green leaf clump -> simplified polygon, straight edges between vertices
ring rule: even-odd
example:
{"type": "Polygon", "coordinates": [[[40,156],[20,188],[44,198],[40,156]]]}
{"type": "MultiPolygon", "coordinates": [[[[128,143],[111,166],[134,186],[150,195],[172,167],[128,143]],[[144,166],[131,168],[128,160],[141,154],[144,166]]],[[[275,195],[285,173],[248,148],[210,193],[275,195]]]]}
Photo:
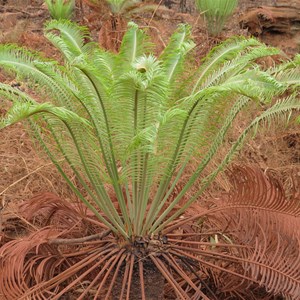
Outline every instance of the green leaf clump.
{"type": "Polygon", "coordinates": [[[14,45],[0,45],[0,66],[7,70],[16,72],[20,78],[34,83],[36,97],[5,84],[0,83],[0,95],[2,100],[10,100],[13,104],[5,117],[1,118],[1,128],[25,120],[32,134],[48,155],[80,200],[113,232],[127,240],[137,237],[158,234],[169,224],[178,218],[202,193],[239,150],[248,134],[255,131],[263,125],[300,110],[299,93],[299,58],[264,72],[256,62],[258,58],[279,53],[277,49],[266,46],[253,38],[233,37],[211,51],[196,70],[188,77],[188,70],[193,69],[186,61],[194,46],[189,25],[181,25],[171,38],[169,44],[157,58],[153,53],[153,48],[146,33],[130,22],[118,54],[101,49],[97,44],[92,42],[86,29],[68,21],[54,20],[45,25],[45,36],[63,53],[65,61],[62,65],[14,45]],[[232,143],[231,148],[214,164],[214,159],[219,156],[226,136],[237,116],[253,102],[265,104],[264,110],[253,119],[232,143]],[[65,167],[66,163],[73,171],[76,183],[67,174],[65,167]],[[275,96],[279,100],[273,105],[268,104],[275,96]],[[187,179],[185,175],[192,167],[193,172],[187,179]],[[286,97],[286,91],[293,91],[286,97]]]}
{"type": "Polygon", "coordinates": [[[67,19],[67,20],[71,18],[75,7],[75,0],[45,0],[45,2],[47,6],[49,11],[52,18],[57,20],[62,19],[67,19]]]}
{"type": "Polygon", "coordinates": [[[199,11],[203,14],[207,25],[207,29],[210,34],[214,36],[219,35],[222,30],[225,24],[228,19],[232,14],[238,3],[238,0],[196,0],[196,6],[199,11]]]}

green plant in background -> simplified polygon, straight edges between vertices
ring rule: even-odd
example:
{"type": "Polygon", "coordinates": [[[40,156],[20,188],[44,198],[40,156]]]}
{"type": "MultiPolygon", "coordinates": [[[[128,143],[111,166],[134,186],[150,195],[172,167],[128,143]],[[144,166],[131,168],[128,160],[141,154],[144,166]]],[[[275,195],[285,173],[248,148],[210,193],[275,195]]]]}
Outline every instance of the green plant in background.
{"type": "MultiPolygon", "coordinates": [[[[263,71],[254,61],[258,58],[278,53],[277,49],[267,47],[255,39],[232,38],[211,51],[191,79],[181,86],[182,76],[186,71],[185,59],[194,46],[188,25],[181,25],[161,55],[157,58],[151,52],[152,46],[144,32],[131,22],[124,37],[119,53],[106,52],[92,42],[84,44],[89,38],[87,30],[67,21],[52,21],[45,26],[45,35],[64,55],[66,64],[60,65],[55,61],[47,60],[14,45],[2,45],[0,49],[0,66],[36,83],[40,95],[48,95],[42,104],[29,95],[1,82],[0,95],[14,104],[1,120],[1,129],[24,120],[32,133],[82,203],[92,211],[98,223],[109,230],[109,238],[88,243],[80,250],[76,246],[71,254],[66,247],[55,248],[48,234],[42,239],[43,232],[31,237],[27,252],[36,244],[36,254],[45,249],[50,256],[39,253],[37,265],[34,256],[26,256],[31,262],[10,261],[10,251],[0,251],[3,266],[14,270],[0,275],[2,293],[17,298],[21,295],[35,299],[42,297],[58,299],[76,286],[82,287],[87,275],[91,279],[78,295],[78,299],[97,298],[106,284],[105,294],[109,297],[118,274],[124,274],[120,299],[127,287],[126,300],[130,298],[130,289],[134,265],[138,264],[142,298],[146,299],[143,275],[144,263],[151,261],[170,285],[179,299],[187,299],[191,293],[205,298],[211,291],[208,286],[202,284],[202,277],[217,269],[218,276],[228,273],[239,280],[235,288],[245,289],[241,282],[257,284],[266,269],[271,275],[261,283],[268,291],[279,292],[271,281],[275,277],[279,283],[288,280],[292,284],[278,287],[281,293],[291,296],[296,283],[291,279],[294,273],[287,272],[276,265],[270,272],[268,262],[262,262],[261,257],[269,258],[268,248],[250,248],[246,258],[246,246],[237,245],[233,252],[229,237],[222,243],[215,242],[211,251],[208,234],[208,241],[194,239],[201,233],[188,231],[176,239],[184,223],[180,217],[184,214],[229,162],[242,145],[247,135],[275,119],[288,116],[295,110],[300,110],[298,91],[285,98],[281,96],[289,88],[300,83],[296,75],[299,65],[296,60],[279,70],[263,71]],[[279,100],[258,114],[232,144],[231,149],[215,164],[214,159],[219,156],[224,139],[237,115],[254,100],[267,105],[275,95],[279,100]],[[238,264],[237,269],[227,268],[211,261],[213,257],[238,264]],[[66,163],[73,171],[77,184],[65,172],[66,163]],[[189,263],[193,259],[199,262],[201,257],[206,257],[197,268],[189,263]],[[247,270],[249,265],[256,268],[252,275],[247,270]],[[192,167],[192,171],[187,180],[185,175],[192,167]],[[76,255],[82,255],[80,262],[75,260],[76,255]],[[193,240],[184,240],[191,235],[193,240]],[[123,273],[118,271],[125,265],[123,273]],[[49,272],[41,271],[45,266],[49,272]],[[253,253],[262,255],[257,258],[253,253]]],[[[248,204],[251,208],[263,206],[260,195],[258,204],[243,197],[243,204],[235,202],[236,208],[248,204]]],[[[194,228],[200,228],[207,210],[188,220],[197,220],[194,228]]],[[[54,226],[55,230],[70,218],[64,218],[54,226]]],[[[220,285],[230,282],[224,278],[220,280],[220,285]]],[[[216,213],[221,210],[214,206],[211,213],[216,213]]],[[[64,228],[61,236],[71,231],[64,228]]],[[[262,228],[255,226],[257,232],[262,228]]],[[[258,236],[256,231],[251,237],[258,236]]]]}
{"type": "MultiPolygon", "coordinates": [[[[111,13],[116,16],[125,15],[129,15],[133,13],[136,13],[140,11],[139,7],[142,3],[144,1],[140,0],[105,0],[105,1],[109,7],[111,13]]],[[[85,2],[89,5],[96,8],[99,7],[100,9],[103,5],[103,0],[82,0],[85,2]]],[[[143,5],[144,9],[147,10],[155,10],[158,6],[154,4],[145,4],[147,5],[143,5]]]]}
{"type": "Polygon", "coordinates": [[[52,18],[57,20],[62,19],[70,19],[72,16],[75,6],[75,0],[45,0],[45,2],[47,6],[49,11],[52,18]]]}
{"type": "Polygon", "coordinates": [[[141,0],[106,0],[106,1],[110,7],[112,13],[115,14],[119,14],[123,13],[128,9],[134,7],[142,2],[141,0]]]}
{"type": "Polygon", "coordinates": [[[208,33],[214,36],[218,35],[222,30],[226,21],[232,14],[238,3],[238,0],[196,0],[196,5],[198,9],[204,16],[207,26],[208,33]]]}

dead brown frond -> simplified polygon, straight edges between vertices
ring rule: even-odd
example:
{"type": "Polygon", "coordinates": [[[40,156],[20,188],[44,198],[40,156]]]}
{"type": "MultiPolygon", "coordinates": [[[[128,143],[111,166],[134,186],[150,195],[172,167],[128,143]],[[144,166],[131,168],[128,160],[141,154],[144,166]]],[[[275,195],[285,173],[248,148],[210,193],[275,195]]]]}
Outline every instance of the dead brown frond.
{"type": "MultiPolygon", "coordinates": [[[[79,226],[78,232],[79,232],[81,237],[84,233],[88,234],[91,233],[91,225],[84,224],[87,222],[91,222],[100,227],[107,229],[107,227],[101,223],[93,219],[93,214],[80,202],[72,202],[60,199],[59,197],[54,194],[45,192],[47,193],[37,194],[28,201],[22,204],[19,212],[23,217],[31,222],[36,225],[41,227],[50,225],[57,226],[61,229],[64,228],[74,228],[75,226],[79,226]],[[81,228],[85,226],[85,228],[81,228]]],[[[71,232],[74,234],[74,231],[71,232]]]]}
{"type": "Polygon", "coordinates": [[[104,48],[108,50],[112,50],[116,52],[118,51],[121,45],[121,42],[126,30],[127,26],[127,22],[125,18],[121,16],[108,15],[110,16],[107,19],[103,21],[101,28],[99,32],[98,41],[100,45],[104,48]]]}
{"type": "MultiPolygon", "coordinates": [[[[36,196],[21,206],[18,215],[26,229],[22,236],[14,236],[11,241],[7,241],[0,249],[0,266],[1,270],[0,281],[0,295],[4,295],[6,299],[59,299],[63,296],[71,295],[77,299],[108,299],[113,294],[123,296],[127,299],[134,299],[133,295],[140,294],[142,285],[148,280],[144,278],[144,272],[147,276],[147,267],[143,261],[137,259],[139,250],[133,245],[128,244],[116,237],[88,211],[81,205],[62,200],[52,193],[44,193],[36,196]],[[140,278],[136,283],[135,277],[138,273],[140,278]],[[119,290],[115,291],[115,286],[119,286],[119,290]],[[136,265],[139,265],[138,271],[136,265]]],[[[147,290],[143,287],[143,294],[148,295],[147,290]]]]}
{"type": "Polygon", "coordinates": [[[232,190],[227,197],[226,201],[232,205],[246,205],[249,207],[256,207],[262,210],[267,210],[287,214],[296,217],[300,217],[300,205],[298,199],[294,199],[288,200],[285,196],[285,192],[281,183],[274,177],[263,173],[258,167],[235,167],[231,172],[230,177],[232,184],[232,190]]]}
{"type": "MultiPolygon", "coordinates": [[[[88,234],[84,227],[91,229],[96,226],[87,220],[83,221],[81,215],[76,213],[74,209],[73,214],[70,211],[64,215],[60,214],[60,222],[48,221],[49,226],[44,226],[35,230],[31,229],[31,233],[19,239],[12,240],[1,247],[0,254],[1,273],[0,278],[1,283],[0,294],[5,295],[6,299],[59,299],[60,295],[66,294],[71,290],[83,288],[84,292],[79,293],[84,295],[89,294],[90,290],[102,282],[105,283],[103,279],[103,273],[107,278],[110,273],[106,271],[109,266],[114,266],[119,260],[120,256],[125,250],[119,251],[109,237],[105,240],[103,239],[111,233],[106,231],[102,235],[101,233],[87,236],[83,239],[77,238],[78,234],[88,234]],[[95,280],[86,287],[86,282],[95,276],[95,280]],[[77,221],[81,218],[81,222],[77,221]]],[[[64,203],[60,206],[58,201],[57,206],[58,214],[65,209],[64,203]]],[[[52,216],[57,219],[56,211],[52,211],[52,216]]]]}
{"type": "Polygon", "coordinates": [[[213,201],[209,209],[198,206],[195,206],[184,215],[184,219],[167,229],[170,248],[169,252],[181,259],[194,261],[191,266],[198,277],[198,283],[205,282],[213,290],[219,290],[214,296],[218,299],[221,292],[225,300],[226,296],[248,299],[260,299],[268,295],[267,291],[272,295],[282,295],[292,299],[298,299],[300,292],[300,229],[300,203],[295,199],[286,200],[283,189],[279,182],[256,168],[244,167],[235,167],[230,174],[233,187],[229,194],[213,201]],[[181,229],[178,233],[173,231],[181,229]]]}
{"type": "Polygon", "coordinates": [[[37,283],[50,279],[56,272],[60,272],[64,265],[65,259],[61,256],[59,254],[57,250],[48,246],[46,241],[50,238],[55,238],[58,236],[58,232],[51,228],[44,228],[20,240],[12,240],[1,247],[0,255],[1,275],[0,273],[1,289],[0,294],[2,294],[9,299],[17,299],[27,291],[35,281],[37,283]]]}
{"type": "Polygon", "coordinates": [[[50,193],[36,196],[20,209],[20,215],[31,224],[28,228],[25,236],[8,241],[0,249],[0,264],[2,271],[0,277],[0,292],[8,299],[59,299],[71,295],[77,299],[148,299],[150,294],[148,286],[154,283],[156,293],[153,299],[162,299],[163,290],[173,299],[275,299],[280,296],[290,299],[299,299],[300,289],[300,205],[297,199],[287,199],[282,186],[278,180],[254,167],[235,167],[228,173],[232,187],[230,192],[210,201],[205,201],[204,205],[196,204],[158,236],[136,237],[130,242],[120,239],[95,220],[92,214],[78,204],[73,204],[62,200],[50,193]]]}

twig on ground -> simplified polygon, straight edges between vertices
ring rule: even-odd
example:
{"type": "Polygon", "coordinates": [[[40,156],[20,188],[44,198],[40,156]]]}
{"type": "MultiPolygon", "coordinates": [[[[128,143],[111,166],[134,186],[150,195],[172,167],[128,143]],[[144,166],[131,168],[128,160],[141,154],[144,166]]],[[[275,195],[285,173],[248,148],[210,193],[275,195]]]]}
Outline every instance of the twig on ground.
{"type": "Polygon", "coordinates": [[[163,0],[160,0],[160,1],[157,6],[152,15],[148,24],[149,27],[158,9],[162,3],[163,0]]]}
{"type": "Polygon", "coordinates": [[[47,11],[47,8],[40,7],[36,7],[28,6],[27,9],[27,10],[23,10],[17,8],[13,6],[7,6],[3,7],[0,7],[0,11],[1,13],[10,12],[10,13],[15,12],[27,15],[27,16],[32,18],[37,17],[43,16],[47,11]],[[35,13],[31,13],[27,11],[30,9],[37,9],[39,10],[35,13]]]}
{"type": "Polygon", "coordinates": [[[148,26],[138,26],[141,28],[148,28],[153,29],[157,31],[159,40],[160,40],[164,47],[164,48],[166,47],[166,43],[164,41],[161,36],[161,34],[158,28],[157,27],[146,25],[148,26]]]}
{"type": "Polygon", "coordinates": [[[53,239],[49,241],[49,244],[80,244],[89,241],[93,240],[102,239],[110,234],[112,232],[109,228],[109,230],[104,231],[101,233],[96,234],[80,238],[66,239],[61,238],[53,239]]]}

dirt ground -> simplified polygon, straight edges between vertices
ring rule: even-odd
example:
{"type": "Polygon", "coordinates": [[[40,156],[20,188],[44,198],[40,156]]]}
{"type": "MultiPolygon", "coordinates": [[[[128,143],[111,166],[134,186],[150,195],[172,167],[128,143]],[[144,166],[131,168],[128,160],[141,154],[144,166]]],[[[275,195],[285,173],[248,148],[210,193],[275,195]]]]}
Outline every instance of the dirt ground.
{"type": "MultiPolygon", "coordinates": [[[[14,204],[28,199],[38,192],[53,192],[66,199],[72,199],[74,196],[54,167],[47,158],[39,153],[25,131],[22,125],[18,124],[0,132],[0,205],[6,205],[2,211],[3,215],[13,210],[14,204]]],[[[288,126],[281,124],[257,135],[255,139],[248,142],[242,152],[233,163],[246,162],[258,165],[267,172],[270,172],[282,180],[287,190],[288,195],[300,197],[300,128],[293,123],[288,126]],[[290,188],[295,181],[298,185],[299,189],[290,188]]],[[[50,18],[45,5],[39,0],[0,0],[0,43],[16,43],[43,52],[46,56],[59,58],[58,54],[43,37],[43,23],[50,18]]],[[[188,13],[174,13],[180,1],[171,1],[170,10],[157,11],[156,15],[148,14],[135,17],[135,21],[142,26],[150,25],[151,34],[154,38],[159,51],[167,41],[171,33],[179,22],[189,22],[193,27],[193,33],[196,41],[197,61],[199,61],[216,42],[209,38],[204,25],[194,7],[192,1],[188,2],[187,7],[188,13]]],[[[257,7],[263,5],[275,5],[275,0],[263,1],[254,1],[242,0],[234,16],[226,27],[222,38],[236,34],[248,34],[247,30],[239,27],[238,20],[249,7],[257,7]]],[[[75,19],[91,28],[93,35],[96,39],[103,23],[104,16],[85,6],[81,10],[79,4],[76,9],[75,19]]],[[[280,44],[277,37],[268,37],[267,42],[282,46],[282,51],[287,51],[288,55],[295,54],[299,50],[297,43],[289,36],[280,36],[280,44]]],[[[0,72],[0,81],[16,85],[16,81],[0,72]]],[[[235,125],[235,131],[239,131],[243,126],[242,118],[235,125]]],[[[218,184],[220,189],[226,189],[226,182],[219,180],[218,184]]],[[[246,113],[243,118],[251,118],[250,113],[246,113]]],[[[0,114],[3,112],[0,106],[0,114]]]]}

